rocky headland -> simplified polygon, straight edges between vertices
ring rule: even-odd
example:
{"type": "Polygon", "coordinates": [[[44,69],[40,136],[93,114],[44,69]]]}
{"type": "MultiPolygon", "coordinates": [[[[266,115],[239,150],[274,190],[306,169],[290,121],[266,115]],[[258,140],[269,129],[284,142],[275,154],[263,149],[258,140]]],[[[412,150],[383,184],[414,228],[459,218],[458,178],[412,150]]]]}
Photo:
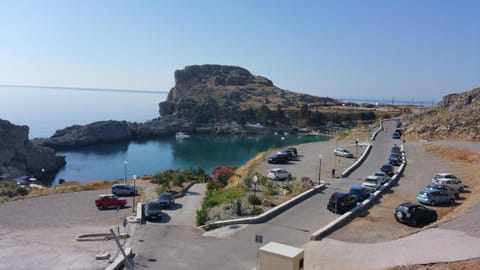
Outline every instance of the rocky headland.
{"type": "Polygon", "coordinates": [[[3,178],[12,179],[24,175],[28,175],[40,177],[43,174],[56,173],[59,169],[65,165],[65,157],[57,156],[54,149],[36,144],[33,144],[28,138],[29,128],[25,126],[14,125],[8,121],[0,119],[0,174],[3,178]]]}
{"type": "Polygon", "coordinates": [[[178,131],[194,133],[223,134],[234,134],[263,133],[277,131],[294,131],[301,128],[317,128],[329,122],[340,123],[345,121],[366,120],[375,120],[375,113],[355,110],[340,114],[338,110],[330,111],[324,109],[334,106],[341,106],[345,104],[333,99],[292,92],[278,88],[268,78],[253,75],[247,70],[241,67],[218,65],[193,65],[174,72],[175,84],[169,93],[167,99],[159,104],[160,117],[143,123],[134,123],[123,121],[103,121],[80,126],[74,125],[58,131],[50,138],[33,140],[35,144],[51,147],[57,149],[80,147],[100,143],[108,143],[138,139],[146,139],[173,134],[178,131]]]}
{"type": "Polygon", "coordinates": [[[461,93],[451,94],[444,96],[442,100],[438,105],[419,113],[414,113],[403,116],[402,121],[406,123],[408,128],[407,134],[413,134],[417,136],[421,139],[432,139],[445,138],[467,140],[480,140],[480,87],[475,89],[461,93]]]}

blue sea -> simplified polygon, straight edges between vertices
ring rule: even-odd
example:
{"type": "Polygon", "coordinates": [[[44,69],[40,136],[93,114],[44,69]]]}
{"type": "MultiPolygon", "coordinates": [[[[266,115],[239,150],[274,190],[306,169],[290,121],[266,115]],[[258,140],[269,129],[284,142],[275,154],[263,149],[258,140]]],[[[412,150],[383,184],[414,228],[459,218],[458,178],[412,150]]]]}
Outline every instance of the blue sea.
{"type": "MultiPolygon", "coordinates": [[[[126,177],[130,179],[134,176],[150,175],[168,169],[201,168],[210,173],[216,166],[223,165],[240,166],[260,152],[273,148],[327,139],[323,136],[301,137],[289,135],[237,136],[194,135],[188,140],[178,141],[172,135],[153,140],[111,144],[97,145],[75,150],[57,152],[57,154],[66,156],[67,165],[56,175],[45,175],[42,180],[48,186],[59,184],[59,180],[87,182],[98,180],[116,180],[126,177]]],[[[29,138],[52,136],[56,130],[75,124],[86,124],[103,120],[125,120],[133,122],[143,122],[160,116],[158,104],[166,99],[167,92],[132,91],[101,89],[83,89],[67,88],[0,86],[0,119],[5,119],[17,125],[28,125],[30,129],[29,138]]]]}

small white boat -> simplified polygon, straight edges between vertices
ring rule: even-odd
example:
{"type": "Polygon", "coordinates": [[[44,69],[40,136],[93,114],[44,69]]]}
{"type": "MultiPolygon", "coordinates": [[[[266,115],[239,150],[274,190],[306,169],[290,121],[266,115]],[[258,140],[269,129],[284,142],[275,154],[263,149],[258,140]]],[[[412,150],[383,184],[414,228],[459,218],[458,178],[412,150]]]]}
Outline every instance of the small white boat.
{"type": "Polygon", "coordinates": [[[176,139],[181,140],[185,139],[189,139],[190,137],[191,136],[183,132],[177,132],[175,136],[176,136],[176,139]]]}

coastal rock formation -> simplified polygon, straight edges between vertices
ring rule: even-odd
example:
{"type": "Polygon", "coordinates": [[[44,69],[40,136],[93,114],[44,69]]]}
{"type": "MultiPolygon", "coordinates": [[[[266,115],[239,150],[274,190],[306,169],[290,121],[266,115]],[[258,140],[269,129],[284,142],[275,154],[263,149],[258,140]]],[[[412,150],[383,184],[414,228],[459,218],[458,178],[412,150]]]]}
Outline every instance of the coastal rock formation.
{"type": "Polygon", "coordinates": [[[2,173],[9,173],[12,177],[19,176],[22,174],[31,174],[35,175],[40,173],[43,168],[43,173],[57,172],[62,167],[65,165],[65,158],[57,156],[54,150],[50,148],[33,144],[28,139],[29,128],[26,126],[21,126],[15,125],[5,120],[0,120],[0,165],[2,169],[2,173]]]}
{"type": "Polygon", "coordinates": [[[127,121],[101,121],[81,126],[83,125],[75,125],[56,131],[53,136],[45,140],[35,140],[35,143],[51,147],[57,149],[72,148],[79,147],[101,143],[111,143],[125,141],[132,139],[133,135],[130,125],[127,121]]]}
{"type": "Polygon", "coordinates": [[[287,115],[291,111],[299,111],[302,104],[309,104],[309,106],[331,104],[335,104],[335,100],[328,98],[324,98],[283,90],[273,85],[272,81],[262,76],[255,76],[245,69],[233,66],[211,65],[195,65],[186,67],[182,70],[174,71],[175,86],[171,89],[166,101],[160,103],[160,114],[162,118],[168,117],[172,119],[187,119],[198,125],[209,123],[227,123],[233,121],[244,123],[248,121],[257,122],[267,126],[287,126],[295,124],[295,115],[287,115]]]}
{"type": "Polygon", "coordinates": [[[458,94],[452,94],[445,96],[437,106],[418,114],[412,114],[404,117],[403,121],[407,124],[408,128],[407,133],[416,134],[422,139],[441,138],[454,138],[470,140],[480,140],[480,87],[470,91],[458,94]]]}

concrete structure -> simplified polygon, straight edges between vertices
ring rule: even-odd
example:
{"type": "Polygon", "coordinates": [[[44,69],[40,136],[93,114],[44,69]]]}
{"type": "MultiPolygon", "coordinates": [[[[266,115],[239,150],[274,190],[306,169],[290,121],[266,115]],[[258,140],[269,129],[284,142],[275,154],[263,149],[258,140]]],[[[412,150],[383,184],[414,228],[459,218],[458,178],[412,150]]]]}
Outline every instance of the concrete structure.
{"type": "Polygon", "coordinates": [[[259,270],[300,270],[304,269],[304,250],[302,249],[286,245],[274,242],[271,242],[261,248],[260,249],[260,261],[259,270]]]}

